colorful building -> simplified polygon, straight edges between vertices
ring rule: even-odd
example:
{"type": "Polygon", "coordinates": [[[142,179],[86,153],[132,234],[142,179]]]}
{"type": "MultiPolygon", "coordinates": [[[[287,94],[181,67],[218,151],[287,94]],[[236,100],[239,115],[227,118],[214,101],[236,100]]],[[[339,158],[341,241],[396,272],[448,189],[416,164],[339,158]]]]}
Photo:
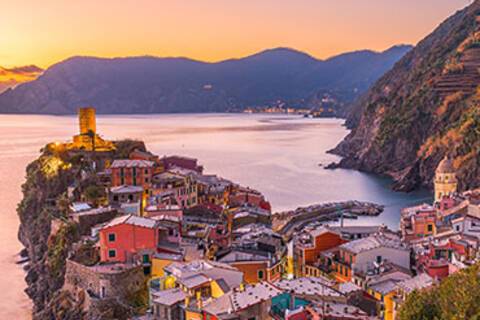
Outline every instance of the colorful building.
{"type": "Polygon", "coordinates": [[[457,192],[458,180],[457,182],[456,173],[452,159],[447,155],[439,164],[436,170],[434,182],[435,202],[439,202],[443,197],[447,197],[457,192]]]}
{"type": "Polygon", "coordinates": [[[155,163],[151,161],[143,160],[136,160],[124,159],[122,160],[114,160],[110,168],[112,177],[111,181],[112,187],[123,186],[123,185],[134,186],[141,186],[144,190],[144,194],[149,195],[151,190],[153,173],[155,163]]]}
{"type": "Polygon", "coordinates": [[[437,233],[437,223],[438,221],[436,208],[426,204],[422,204],[422,205],[401,209],[400,228],[402,235],[402,239],[407,242],[432,236],[437,233]]]}
{"type": "Polygon", "coordinates": [[[158,245],[161,240],[161,227],[157,221],[132,215],[125,215],[112,220],[99,231],[100,239],[100,254],[101,262],[119,262],[123,263],[139,261],[145,264],[147,270],[150,265],[152,255],[156,253],[158,245]]]}
{"type": "Polygon", "coordinates": [[[369,237],[353,241],[339,245],[339,250],[334,259],[332,266],[335,272],[335,277],[341,282],[345,282],[352,281],[355,272],[364,273],[385,261],[395,264],[406,269],[410,269],[410,251],[400,240],[396,235],[387,233],[380,233],[369,237]]]}
{"type": "Polygon", "coordinates": [[[295,271],[294,273],[296,277],[311,276],[316,276],[320,275],[320,271],[317,271],[317,262],[319,262],[321,253],[333,248],[337,247],[347,242],[347,241],[342,238],[340,233],[324,226],[322,226],[317,228],[306,230],[301,234],[296,237],[294,248],[294,267],[295,271]]]}

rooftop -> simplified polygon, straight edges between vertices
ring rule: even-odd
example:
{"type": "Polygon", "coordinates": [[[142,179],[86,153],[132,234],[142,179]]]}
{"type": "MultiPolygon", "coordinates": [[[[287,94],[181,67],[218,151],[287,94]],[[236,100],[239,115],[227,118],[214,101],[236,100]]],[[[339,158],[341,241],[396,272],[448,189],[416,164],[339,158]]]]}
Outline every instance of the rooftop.
{"type": "Polygon", "coordinates": [[[111,212],[117,210],[111,207],[101,207],[99,208],[89,209],[89,210],[77,212],[72,213],[73,216],[82,216],[97,215],[109,212],[111,212]]]}
{"type": "Polygon", "coordinates": [[[233,288],[240,286],[243,280],[243,273],[237,269],[226,264],[217,262],[202,260],[196,260],[188,263],[180,262],[175,262],[165,267],[164,270],[169,273],[175,276],[179,282],[189,287],[202,280],[218,280],[223,279],[228,286],[228,287],[233,288]]]}
{"type": "Polygon", "coordinates": [[[118,186],[110,188],[110,192],[116,194],[123,194],[138,193],[142,193],[143,191],[143,187],[141,186],[136,186],[124,185],[120,185],[122,186],[118,186]]]}
{"type": "Polygon", "coordinates": [[[383,234],[376,234],[366,238],[355,240],[341,245],[340,248],[356,254],[372,250],[378,248],[382,247],[386,247],[401,250],[407,250],[403,243],[401,242],[399,238],[387,236],[383,234]]]}
{"type": "Polygon", "coordinates": [[[108,223],[103,229],[109,228],[117,225],[126,224],[133,225],[146,228],[155,228],[157,224],[157,221],[152,219],[136,216],[131,214],[115,218],[108,223]]]}
{"type": "Polygon", "coordinates": [[[331,296],[338,297],[342,295],[338,291],[331,288],[334,284],[331,280],[322,277],[316,278],[311,277],[307,278],[300,278],[292,280],[281,280],[272,284],[277,288],[289,292],[293,291],[299,295],[331,296]]]}
{"type": "Polygon", "coordinates": [[[436,173],[455,173],[455,170],[452,159],[450,157],[446,156],[439,164],[436,170],[436,173]]]}
{"type": "Polygon", "coordinates": [[[154,161],[142,160],[120,159],[122,160],[114,160],[110,168],[149,168],[154,166],[154,161]]]}
{"type": "Polygon", "coordinates": [[[360,309],[354,306],[346,304],[340,303],[334,303],[330,302],[325,305],[318,303],[313,305],[312,308],[317,313],[321,315],[330,316],[337,318],[346,319],[370,319],[366,313],[360,309]]]}
{"type": "Polygon", "coordinates": [[[70,209],[75,213],[81,212],[82,211],[86,211],[92,209],[92,208],[88,203],[80,202],[75,202],[70,205],[70,209]]]}
{"type": "Polygon", "coordinates": [[[170,306],[176,304],[176,303],[184,301],[187,296],[185,292],[181,289],[179,288],[175,288],[173,289],[165,290],[158,292],[152,292],[153,296],[152,298],[154,303],[158,303],[158,304],[170,306]]]}
{"type": "Polygon", "coordinates": [[[422,273],[422,274],[416,276],[412,278],[402,281],[397,284],[397,287],[401,289],[407,293],[432,286],[435,282],[435,280],[427,274],[426,273],[422,273]]]}
{"type": "Polygon", "coordinates": [[[248,307],[259,303],[263,301],[269,300],[278,295],[282,294],[282,291],[276,288],[272,285],[266,282],[261,282],[261,283],[247,287],[244,291],[240,292],[236,292],[231,295],[231,300],[234,311],[242,310],[248,307]]]}

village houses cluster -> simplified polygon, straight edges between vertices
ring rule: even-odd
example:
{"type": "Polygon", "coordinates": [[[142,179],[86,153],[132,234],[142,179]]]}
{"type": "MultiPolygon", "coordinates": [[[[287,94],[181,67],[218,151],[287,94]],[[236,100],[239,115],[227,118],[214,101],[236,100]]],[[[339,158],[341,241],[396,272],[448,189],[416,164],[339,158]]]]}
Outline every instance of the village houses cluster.
{"type": "MultiPolygon", "coordinates": [[[[340,226],[308,222],[295,226],[294,232],[284,234],[272,226],[272,214],[270,204],[260,192],[207,173],[197,160],[181,156],[158,156],[144,150],[134,149],[124,158],[114,159],[108,156],[114,146],[96,135],[94,109],[82,109],[80,115],[82,137],[67,145],[68,149],[106,154],[89,166],[104,192],[98,201],[87,201],[82,195],[82,183],[78,181],[67,189],[70,203],[69,220],[77,225],[82,238],[67,260],[64,288],[75,294],[84,293],[91,302],[109,299],[121,300],[140,290],[148,290],[148,312],[142,319],[182,320],[225,319],[251,320],[270,319],[300,320],[315,319],[395,319],[397,310],[413,290],[426,290],[454,272],[477,262],[480,240],[480,192],[457,193],[457,183],[451,158],[446,157],[438,167],[435,180],[435,202],[401,210],[400,231],[392,231],[383,226],[340,226]],[[82,251],[86,243],[91,244],[89,253],[82,251]]],[[[64,221],[53,220],[52,233],[64,221]]]]}

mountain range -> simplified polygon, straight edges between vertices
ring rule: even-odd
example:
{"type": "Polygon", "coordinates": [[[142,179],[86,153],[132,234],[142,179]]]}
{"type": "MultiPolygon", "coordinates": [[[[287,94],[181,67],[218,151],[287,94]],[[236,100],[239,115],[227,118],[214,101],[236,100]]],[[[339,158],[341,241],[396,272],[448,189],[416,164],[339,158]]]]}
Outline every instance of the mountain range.
{"type": "Polygon", "coordinates": [[[476,0],[473,4],[450,17],[401,59],[395,66],[373,85],[369,91],[353,105],[347,124],[353,131],[332,151],[344,157],[337,166],[362,170],[392,177],[395,181],[394,189],[408,191],[421,186],[431,188],[437,165],[446,155],[451,158],[458,177],[461,190],[480,187],[480,26],[480,1],[476,0]]]}
{"type": "Polygon", "coordinates": [[[0,113],[73,114],[79,106],[90,105],[95,106],[98,113],[120,114],[137,113],[194,112],[221,112],[237,110],[253,106],[273,106],[281,104],[293,107],[320,107],[326,95],[334,100],[337,114],[341,116],[347,112],[347,106],[396,63],[412,46],[401,45],[393,47],[383,52],[365,50],[343,54],[326,60],[319,60],[302,52],[286,48],[271,49],[243,58],[210,63],[183,58],[136,57],[120,58],[73,57],[51,66],[35,80],[16,86],[0,95],[0,113]]]}

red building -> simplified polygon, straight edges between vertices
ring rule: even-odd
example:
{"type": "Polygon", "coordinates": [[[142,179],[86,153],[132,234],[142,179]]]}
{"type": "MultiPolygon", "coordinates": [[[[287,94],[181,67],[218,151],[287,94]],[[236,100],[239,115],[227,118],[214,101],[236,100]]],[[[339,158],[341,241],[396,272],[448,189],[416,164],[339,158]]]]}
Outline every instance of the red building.
{"type": "Polygon", "coordinates": [[[157,251],[158,244],[168,235],[160,226],[158,222],[152,219],[144,218],[132,215],[126,215],[114,219],[101,229],[99,233],[100,239],[100,256],[101,262],[119,262],[124,263],[142,260],[145,263],[149,263],[151,255],[157,251]]]}
{"type": "Polygon", "coordinates": [[[168,170],[172,168],[173,167],[178,167],[195,171],[199,173],[203,173],[203,166],[199,165],[197,159],[180,156],[172,155],[174,156],[166,156],[162,158],[161,158],[160,162],[163,164],[164,170],[168,170]]]}
{"type": "Polygon", "coordinates": [[[144,188],[144,192],[147,194],[151,187],[154,168],[154,162],[146,160],[138,160],[124,159],[122,160],[114,160],[110,168],[111,169],[112,185],[113,187],[125,185],[137,186],[141,186],[144,188]]]}
{"type": "Polygon", "coordinates": [[[239,190],[235,190],[229,194],[229,205],[232,207],[240,207],[246,205],[257,207],[266,210],[270,212],[271,210],[271,206],[270,204],[261,193],[255,190],[250,189],[246,188],[242,188],[239,190]]]}

